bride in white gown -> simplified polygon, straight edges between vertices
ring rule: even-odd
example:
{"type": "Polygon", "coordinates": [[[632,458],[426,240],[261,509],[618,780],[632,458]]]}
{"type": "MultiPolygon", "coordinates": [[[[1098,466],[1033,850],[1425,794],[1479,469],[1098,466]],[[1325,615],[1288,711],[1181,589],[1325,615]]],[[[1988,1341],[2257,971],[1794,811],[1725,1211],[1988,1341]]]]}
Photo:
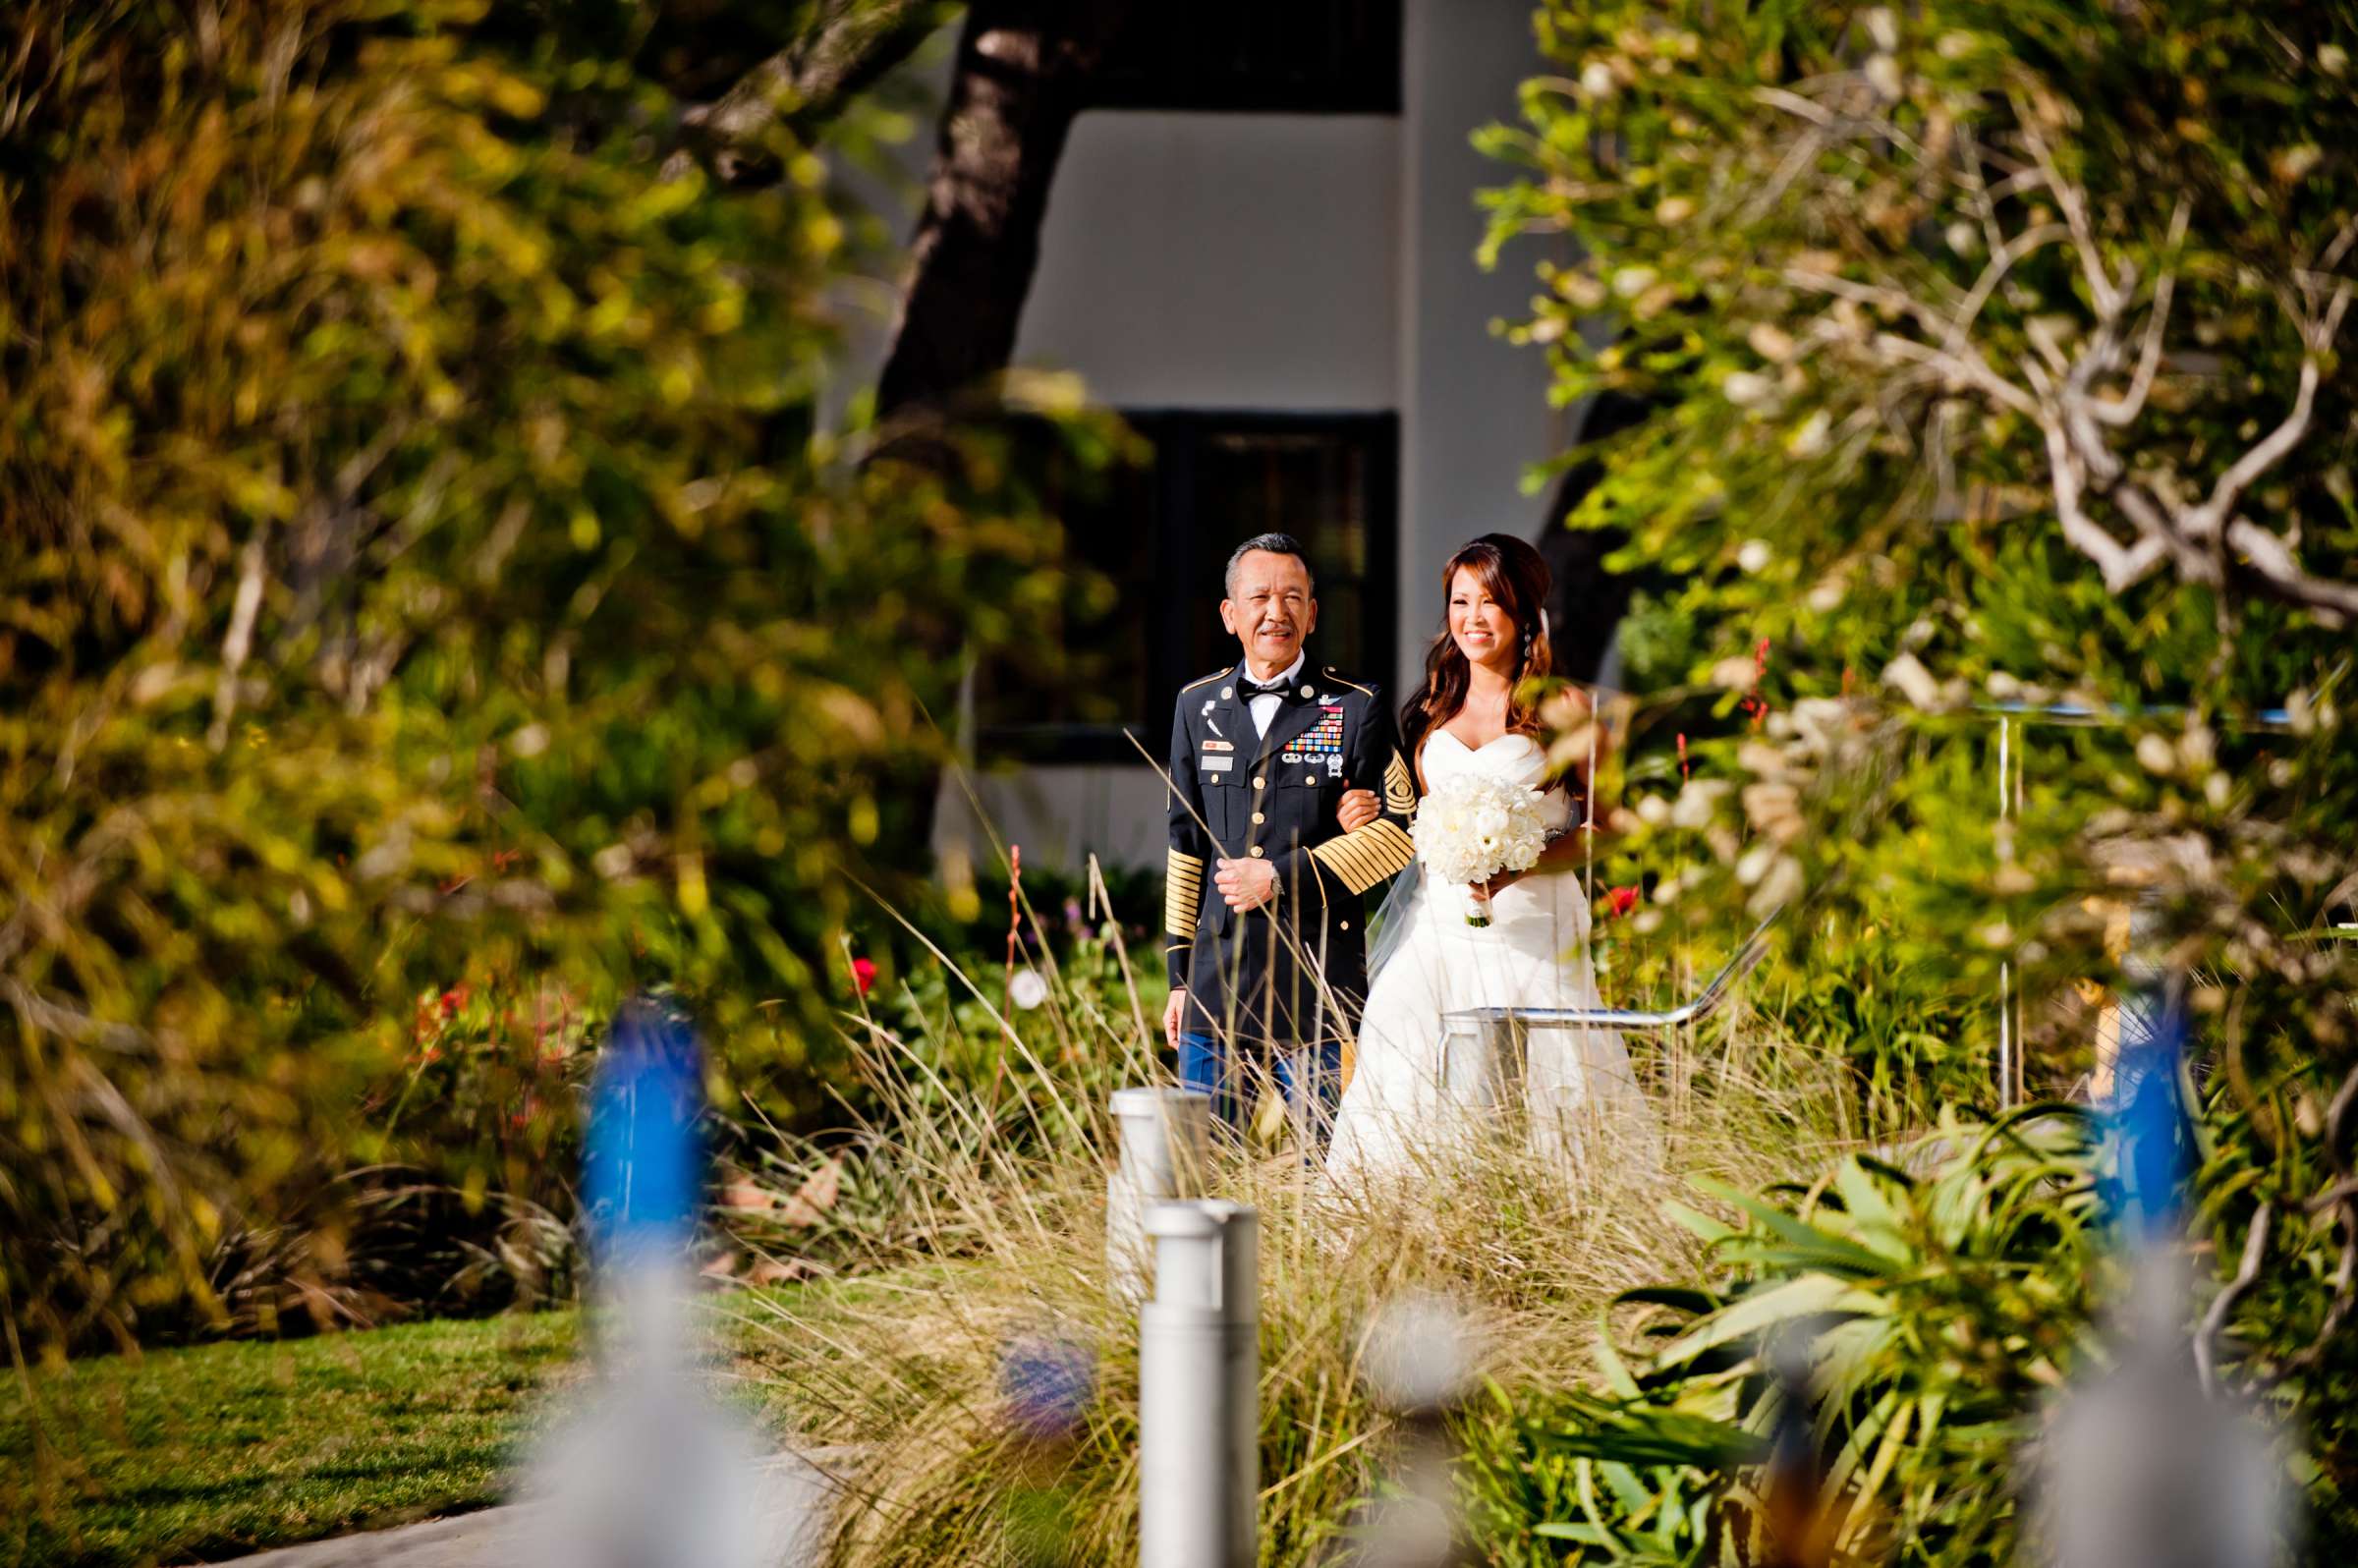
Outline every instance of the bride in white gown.
{"type": "MultiPolygon", "coordinates": [[[[1387,910],[1386,957],[1373,980],[1326,1161],[1334,1180],[1406,1175],[1454,1146],[1469,1123],[1444,1079],[1443,1015],[1480,1007],[1559,1008],[1598,1005],[1590,956],[1588,903],[1578,871],[1588,852],[1568,789],[1560,783],[1545,789],[1541,810],[1553,837],[1538,866],[1472,890],[1488,897],[1489,924],[1477,927],[1466,921],[1469,889],[1427,882],[1387,910]]],[[[1458,774],[1485,771],[1528,788],[1544,785],[1548,767],[1530,705],[1516,700],[1519,681],[1550,668],[1544,613],[1549,573],[1534,547],[1508,535],[1488,535],[1462,548],[1444,570],[1448,622],[1429,652],[1427,686],[1403,716],[1403,731],[1422,793],[1458,774]]],[[[1603,1029],[1528,1030],[1523,1079],[1531,1139],[1542,1155],[1575,1155],[1598,1130],[1610,1127],[1615,1149],[1638,1158],[1656,1157],[1656,1133],[1618,1034],[1603,1029]]]]}

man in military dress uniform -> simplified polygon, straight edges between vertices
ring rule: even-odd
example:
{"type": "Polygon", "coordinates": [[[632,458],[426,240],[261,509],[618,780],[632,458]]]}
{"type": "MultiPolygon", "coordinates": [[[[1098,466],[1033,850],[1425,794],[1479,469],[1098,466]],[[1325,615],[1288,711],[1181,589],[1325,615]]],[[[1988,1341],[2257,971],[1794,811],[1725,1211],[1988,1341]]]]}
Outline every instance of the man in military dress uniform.
{"type": "Polygon", "coordinates": [[[1269,532],[1245,541],[1229,560],[1221,618],[1243,646],[1242,663],[1185,687],[1176,703],[1170,756],[1166,960],[1172,991],[1163,1026],[1178,1049],[1183,1083],[1211,1094],[1217,1112],[1233,1126],[1251,1112],[1257,1085],[1274,1081],[1302,1126],[1320,1144],[1341,1085],[1344,1043],[1354,1035],[1366,990],[1366,895],[1409,864],[1414,850],[1406,829],[1415,795],[1389,711],[1374,686],[1309,662],[1302,646],[1316,625],[1317,607],[1307,559],[1291,535],[1269,532]],[[1348,833],[1338,819],[1343,796],[1356,788],[1376,793],[1381,811],[1348,833]]]}

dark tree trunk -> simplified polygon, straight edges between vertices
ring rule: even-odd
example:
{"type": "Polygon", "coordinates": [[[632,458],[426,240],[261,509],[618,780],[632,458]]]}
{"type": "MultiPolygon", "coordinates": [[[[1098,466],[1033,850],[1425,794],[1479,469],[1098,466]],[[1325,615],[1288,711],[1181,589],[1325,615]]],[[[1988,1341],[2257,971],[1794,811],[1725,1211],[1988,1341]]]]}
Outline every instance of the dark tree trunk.
{"type": "MultiPolygon", "coordinates": [[[[870,460],[948,468],[956,459],[942,428],[965,409],[989,419],[994,401],[984,389],[1009,364],[1039,252],[1049,191],[1074,120],[1087,104],[1097,64],[1127,18],[1131,0],[974,0],[962,32],[951,92],[942,116],[926,204],[913,238],[902,311],[877,389],[878,441],[870,460]]],[[[916,843],[930,840],[936,796],[929,786],[908,797],[916,843]]]]}
{"type": "Polygon", "coordinates": [[[1094,71],[1130,10],[1129,0],[978,0],[970,9],[960,45],[954,85],[943,116],[926,204],[913,240],[910,278],[894,345],[878,384],[878,413],[885,417],[946,407],[953,398],[1006,368],[1037,261],[1050,186],[1076,115],[1086,106],[1094,71]]]}
{"type": "MultiPolygon", "coordinates": [[[[1621,530],[1572,531],[1562,524],[1601,477],[1601,465],[1592,459],[1570,469],[1556,486],[1538,544],[1553,579],[1552,602],[1547,606],[1556,674],[1584,682],[1597,680],[1635,589],[1659,589],[1667,580],[1651,569],[1625,575],[1607,571],[1604,558],[1628,541],[1621,530]]],[[[1655,412],[1648,403],[1609,392],[1597,400],[1584,421],[1579,439],[1593,441],[1634,425],[1655,412]]]]}
{"type": "MultiPolygon", "coordinates": [[[[953,444],[941,438],[943,422],[1007,367],[1039,254],[1049,191],[1074,119],[1089,102],[1095,69],[1129,19],[1134,0],[975,0],[969,5],[923,212],[913,238],[903,308],[878,387],[879,440],[869,459],[947,470],[956,463],[953,444]]],[[[940,0],[827,0],[796,46],[758,64],[722,96],[684,115],[678,160],[700,158],[727,185],[761,185],[780,177],[764,140],[781,119],[804,135],[908,54],[941,16],[940,0]]],[[[930,838],[936,780],[928,775],[890,792],[897,838],[921,846],[930,838]]],[[[958,656],[955,643],[927,650],[945,660],[958,656]]],[[[977,395],[972,406],[987,419],[990,402],[977,395]]]]}

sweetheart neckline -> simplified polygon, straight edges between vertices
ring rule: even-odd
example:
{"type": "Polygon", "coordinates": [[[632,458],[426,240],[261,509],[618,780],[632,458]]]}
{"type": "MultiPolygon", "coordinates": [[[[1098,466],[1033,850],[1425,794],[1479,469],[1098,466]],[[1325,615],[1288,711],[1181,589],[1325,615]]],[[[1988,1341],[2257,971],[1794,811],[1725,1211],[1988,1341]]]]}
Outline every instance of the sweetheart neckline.
{"type": "Polygon", "coordinates": [[[1471,747],[1452,732],[1444,728],[1436,728],[1432,734],[1435,736],[1444,736],[1450,739],[1469,755],[1478,755],[1502,741],[1513,739],[1532,740],[1530,736],[1513,731],[1505,731],[1486,742],[1480,747],[1471,747]]]}

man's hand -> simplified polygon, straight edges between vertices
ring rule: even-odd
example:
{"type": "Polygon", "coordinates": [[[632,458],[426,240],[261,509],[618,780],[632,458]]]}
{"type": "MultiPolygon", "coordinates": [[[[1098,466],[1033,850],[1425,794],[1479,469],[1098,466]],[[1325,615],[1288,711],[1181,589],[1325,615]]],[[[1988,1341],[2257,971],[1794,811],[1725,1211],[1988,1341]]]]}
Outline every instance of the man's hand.
{"type": "Polygon", "coordinates": [[[1162,1028],[1167,1039],[1175,1046],[1178,1042],[1185,1021],[1187,993],[1183,987],[1173,987],[1169,993],[1162,1019],[1162,1028]]]}
{"type": "Polygon", "coordinates": [[[1249,911],[1270,903],[1276,896],[1277,886],[1274,868],[1267,861],[1259,859],[1231,860],[1223,859],[1218,862],[1214,880],[1229,908],[1240,912],[1249,911]]]}
{"type": "Polygon", "coordinates": [[[1353,789],[1345,794],[1338,809],[1339,824],[1345,833],[1353,832],[1376,819],[1380,812],[1380,806],[1376,795],[1372,789],[1353,789]]]}

